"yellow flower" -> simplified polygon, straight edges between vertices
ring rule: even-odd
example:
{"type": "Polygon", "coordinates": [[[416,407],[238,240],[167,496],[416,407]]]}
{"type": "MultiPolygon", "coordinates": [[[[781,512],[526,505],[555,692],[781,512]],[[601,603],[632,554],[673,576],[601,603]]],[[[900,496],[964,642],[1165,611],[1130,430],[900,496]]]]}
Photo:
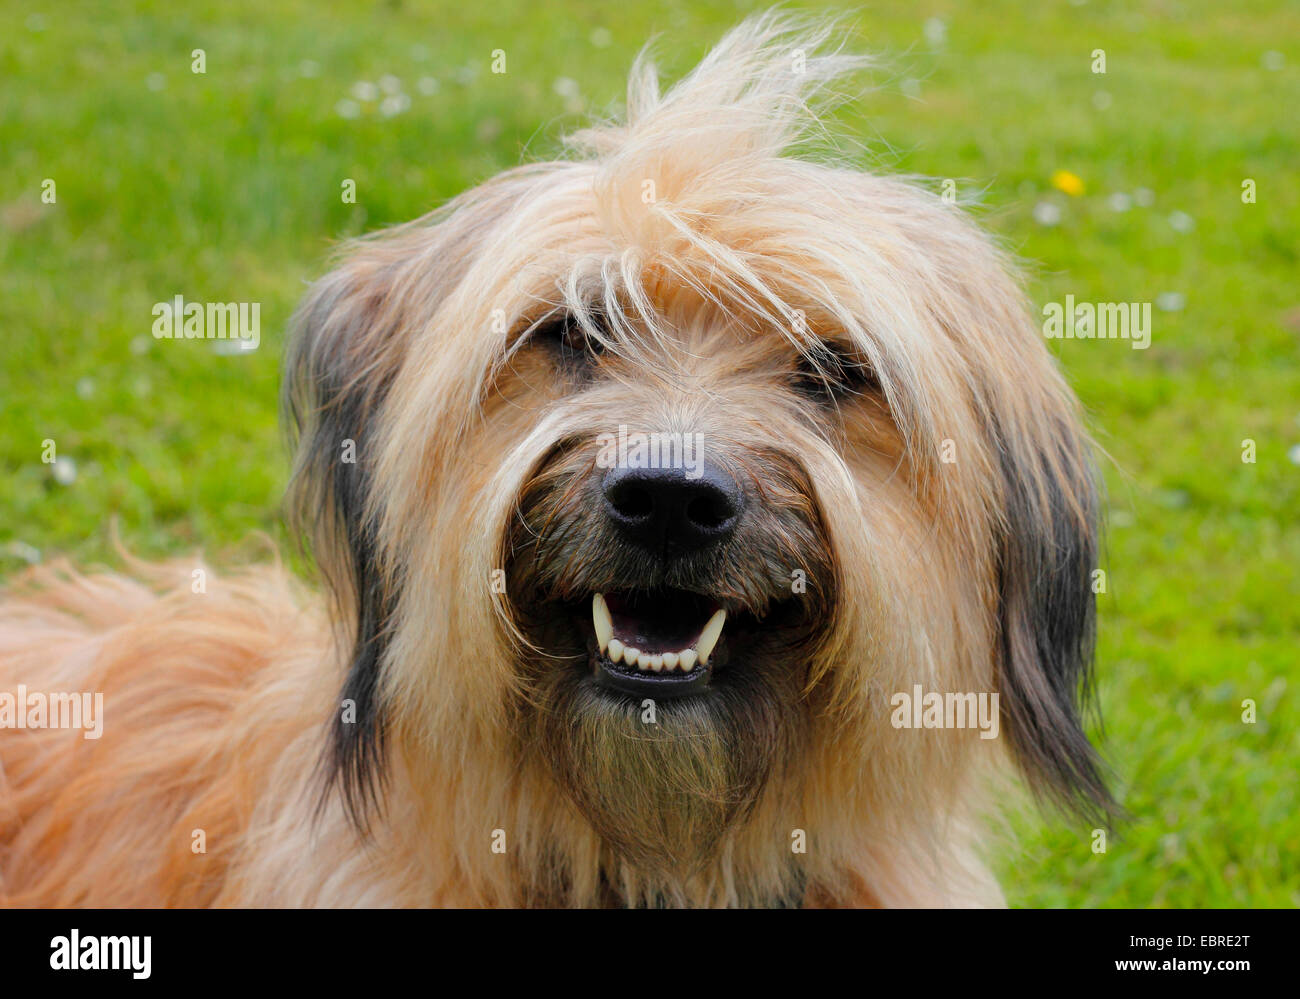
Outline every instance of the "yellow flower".
{"type": "Polygon", "coordinates": [[[1085,185],[1081,178],[1072,172],[1064,170],[1058,170],[1053,173],[1051,180],[1052,185],[1063,192],[1073,197],[1078,197],[1084,193],[1085,185]]]}

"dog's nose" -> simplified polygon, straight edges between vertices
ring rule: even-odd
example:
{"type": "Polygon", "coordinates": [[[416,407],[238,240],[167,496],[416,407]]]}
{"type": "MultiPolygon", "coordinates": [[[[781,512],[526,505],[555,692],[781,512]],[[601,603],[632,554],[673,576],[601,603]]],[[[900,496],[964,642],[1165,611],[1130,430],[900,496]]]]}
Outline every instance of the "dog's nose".
{"type": "Polygon", "coordinates": [[[695,551],[721,541],[732,533],[738,521],[743,505],[742,493],[733,477],[719,466],[704,461],[697,477],[689,477],[683,468],[641,469],[620,467],[611,469],[605,474],[602,485],[607,516],[625,538],[658,551],[670,546],[686,551],[695,551]]]}

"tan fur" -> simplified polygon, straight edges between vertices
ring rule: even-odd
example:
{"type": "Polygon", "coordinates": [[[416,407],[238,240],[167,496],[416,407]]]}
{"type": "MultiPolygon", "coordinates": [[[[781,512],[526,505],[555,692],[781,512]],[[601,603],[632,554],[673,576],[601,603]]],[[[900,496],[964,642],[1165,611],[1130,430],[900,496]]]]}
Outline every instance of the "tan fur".
{"type": "MultiPolygon", "coordinates": [[[[190,593],[188,564],[150,570],[148,584],[57,568],[35,571],[0,606],[0,686],[105,692],[105,737],[95,744],[70,731],[0,732],[0,898],[13,905],[765,905],[795,894],[805,905],[999,905],[1002,896],[980,857],[992,783],[1009,770],[1006,750],[971,731],[902,731],[889,726],[889,695],[897,690],[994,691],[1003,683],[998,646],[1005,636],[1019,662],[1038,655],[1001,621],[999,538],[1011,530],[1003,469],[1014,469],[1032,520],[1084,530],[1092,511],[1071,466],[1086,450],[1072,397],[1051,364],[1002,254],[955,210],[909,183],[784,154],[813,122],[805,103],[858,60],[813,55],[822,38],[770,16],[738,28],[688,79],[661,98],[649,62],[639,61],[630,85],[629,119],[573,138],[583,158],[510,170],[422,221],[361,241],[300,312],[299,418],[303,435],[293,498],[336,601],[299,593],[280,567],[209,580],[205,595],[190,593]],[[825,629],[772,691],[767,735],[755,730],[752,785],[729,768],[727,734],[683,708],[646,741],[622,738],[590,711],[554,722],[559,663],[532,640],[520,607],[536,591],[579,596],[615,570],[590,551],[543,563],[547,540],[591,524],[585,495],[597,433],[623,423],[647,430],[700,430],[770,503],[753,528],[775,571],[811,564],[825,629]],[[378,696],[385,716],[384,771],[364,836],[349,823],[336,781],[320,805],[321,763],[359,621],[351,539],[363,523],[373,540],[376,585],[393,598],[378,696]],[[788,389],[799,355],[821,337],[842,343],[873,369],[877,384],[823,413],[788,389]],[[605,345],[594,386],[575,389],[526,343],[527,331],[564,308],[605,345]],[[327,487],[339,441],[320,428],[344,405],[370,481],[361,512],[327,487]],[[807,74],[790,73],[792,49],[808,50],[807,74]],[[793,831],[806,832],[809,852],[791,861],[793,831]],[[488,583],[504,567],[512,585],[503,595],[488,583]],[[190,851],[196,829],[206,831],[207,854],[190,851]],[[506,853],[491,851],[494,830],[504,830],[506,853]]],[[[716,585],[738,599],[754,594],[754,565],[731,564],[716,585]]]]}

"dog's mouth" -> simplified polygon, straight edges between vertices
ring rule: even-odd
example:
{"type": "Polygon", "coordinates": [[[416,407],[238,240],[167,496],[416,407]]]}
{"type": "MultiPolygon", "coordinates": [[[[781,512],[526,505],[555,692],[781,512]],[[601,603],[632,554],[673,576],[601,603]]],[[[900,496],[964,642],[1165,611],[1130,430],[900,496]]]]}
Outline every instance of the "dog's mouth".
{"type": "Polygon", "coordinates": [[[670,587],[650,589],[628,589],[591,594],[588,640],[588,668],[601,688],[650,697],[683,697],[707,691],[722,672],[752,651],[760,636],[785,624],[790,607],[778,601],[761,618],[744,607],[727,607],[707,594],[670,587]]]}
{"type": "Polygon", "coordinates": [[[593,676],[601,686],[626,693],[658,697],[678,697],[707,691],[715,674],[726,667],[737,640],[752,634],[759,622],[744,610],[730,613],[708,595],[672,588],[594,593],[591,602],[591,635],[589,665],[593,676]]]}

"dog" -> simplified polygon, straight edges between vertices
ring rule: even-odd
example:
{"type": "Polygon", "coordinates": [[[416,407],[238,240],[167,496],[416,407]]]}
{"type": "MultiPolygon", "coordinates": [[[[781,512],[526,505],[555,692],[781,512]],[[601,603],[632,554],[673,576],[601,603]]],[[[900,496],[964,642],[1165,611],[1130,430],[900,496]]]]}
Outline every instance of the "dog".
{"type": "Polygon", "coordinates": [[[294,315],[283,392],[296,453],[287,506],[326,583],[319,597],[279,562],[223,577],[187,561],[84,576],[64,564],[36,568],[12,586],[0,610],[0,767],[0,896],[8,906],[736,906],[1002,906],[989,857],[1008,795],[1028,794],[1091,816],[1112,809],[1105,768],[1087,736],[1100,502],[1093,451],[1077,405],[1028,312],[1011,259],[960,210],[918,185],[805,152],[824,98],[866,61],[829,46],[837,29],[767,13],[736,27],[684,78],[664,92],[645,53],[631,71],[626,116],[571,135],[567,157],[510,169],[419,220],[355,241],[294,315]],[[101,738],[43,717],[61,691],[103,694],[101,738]]]}

